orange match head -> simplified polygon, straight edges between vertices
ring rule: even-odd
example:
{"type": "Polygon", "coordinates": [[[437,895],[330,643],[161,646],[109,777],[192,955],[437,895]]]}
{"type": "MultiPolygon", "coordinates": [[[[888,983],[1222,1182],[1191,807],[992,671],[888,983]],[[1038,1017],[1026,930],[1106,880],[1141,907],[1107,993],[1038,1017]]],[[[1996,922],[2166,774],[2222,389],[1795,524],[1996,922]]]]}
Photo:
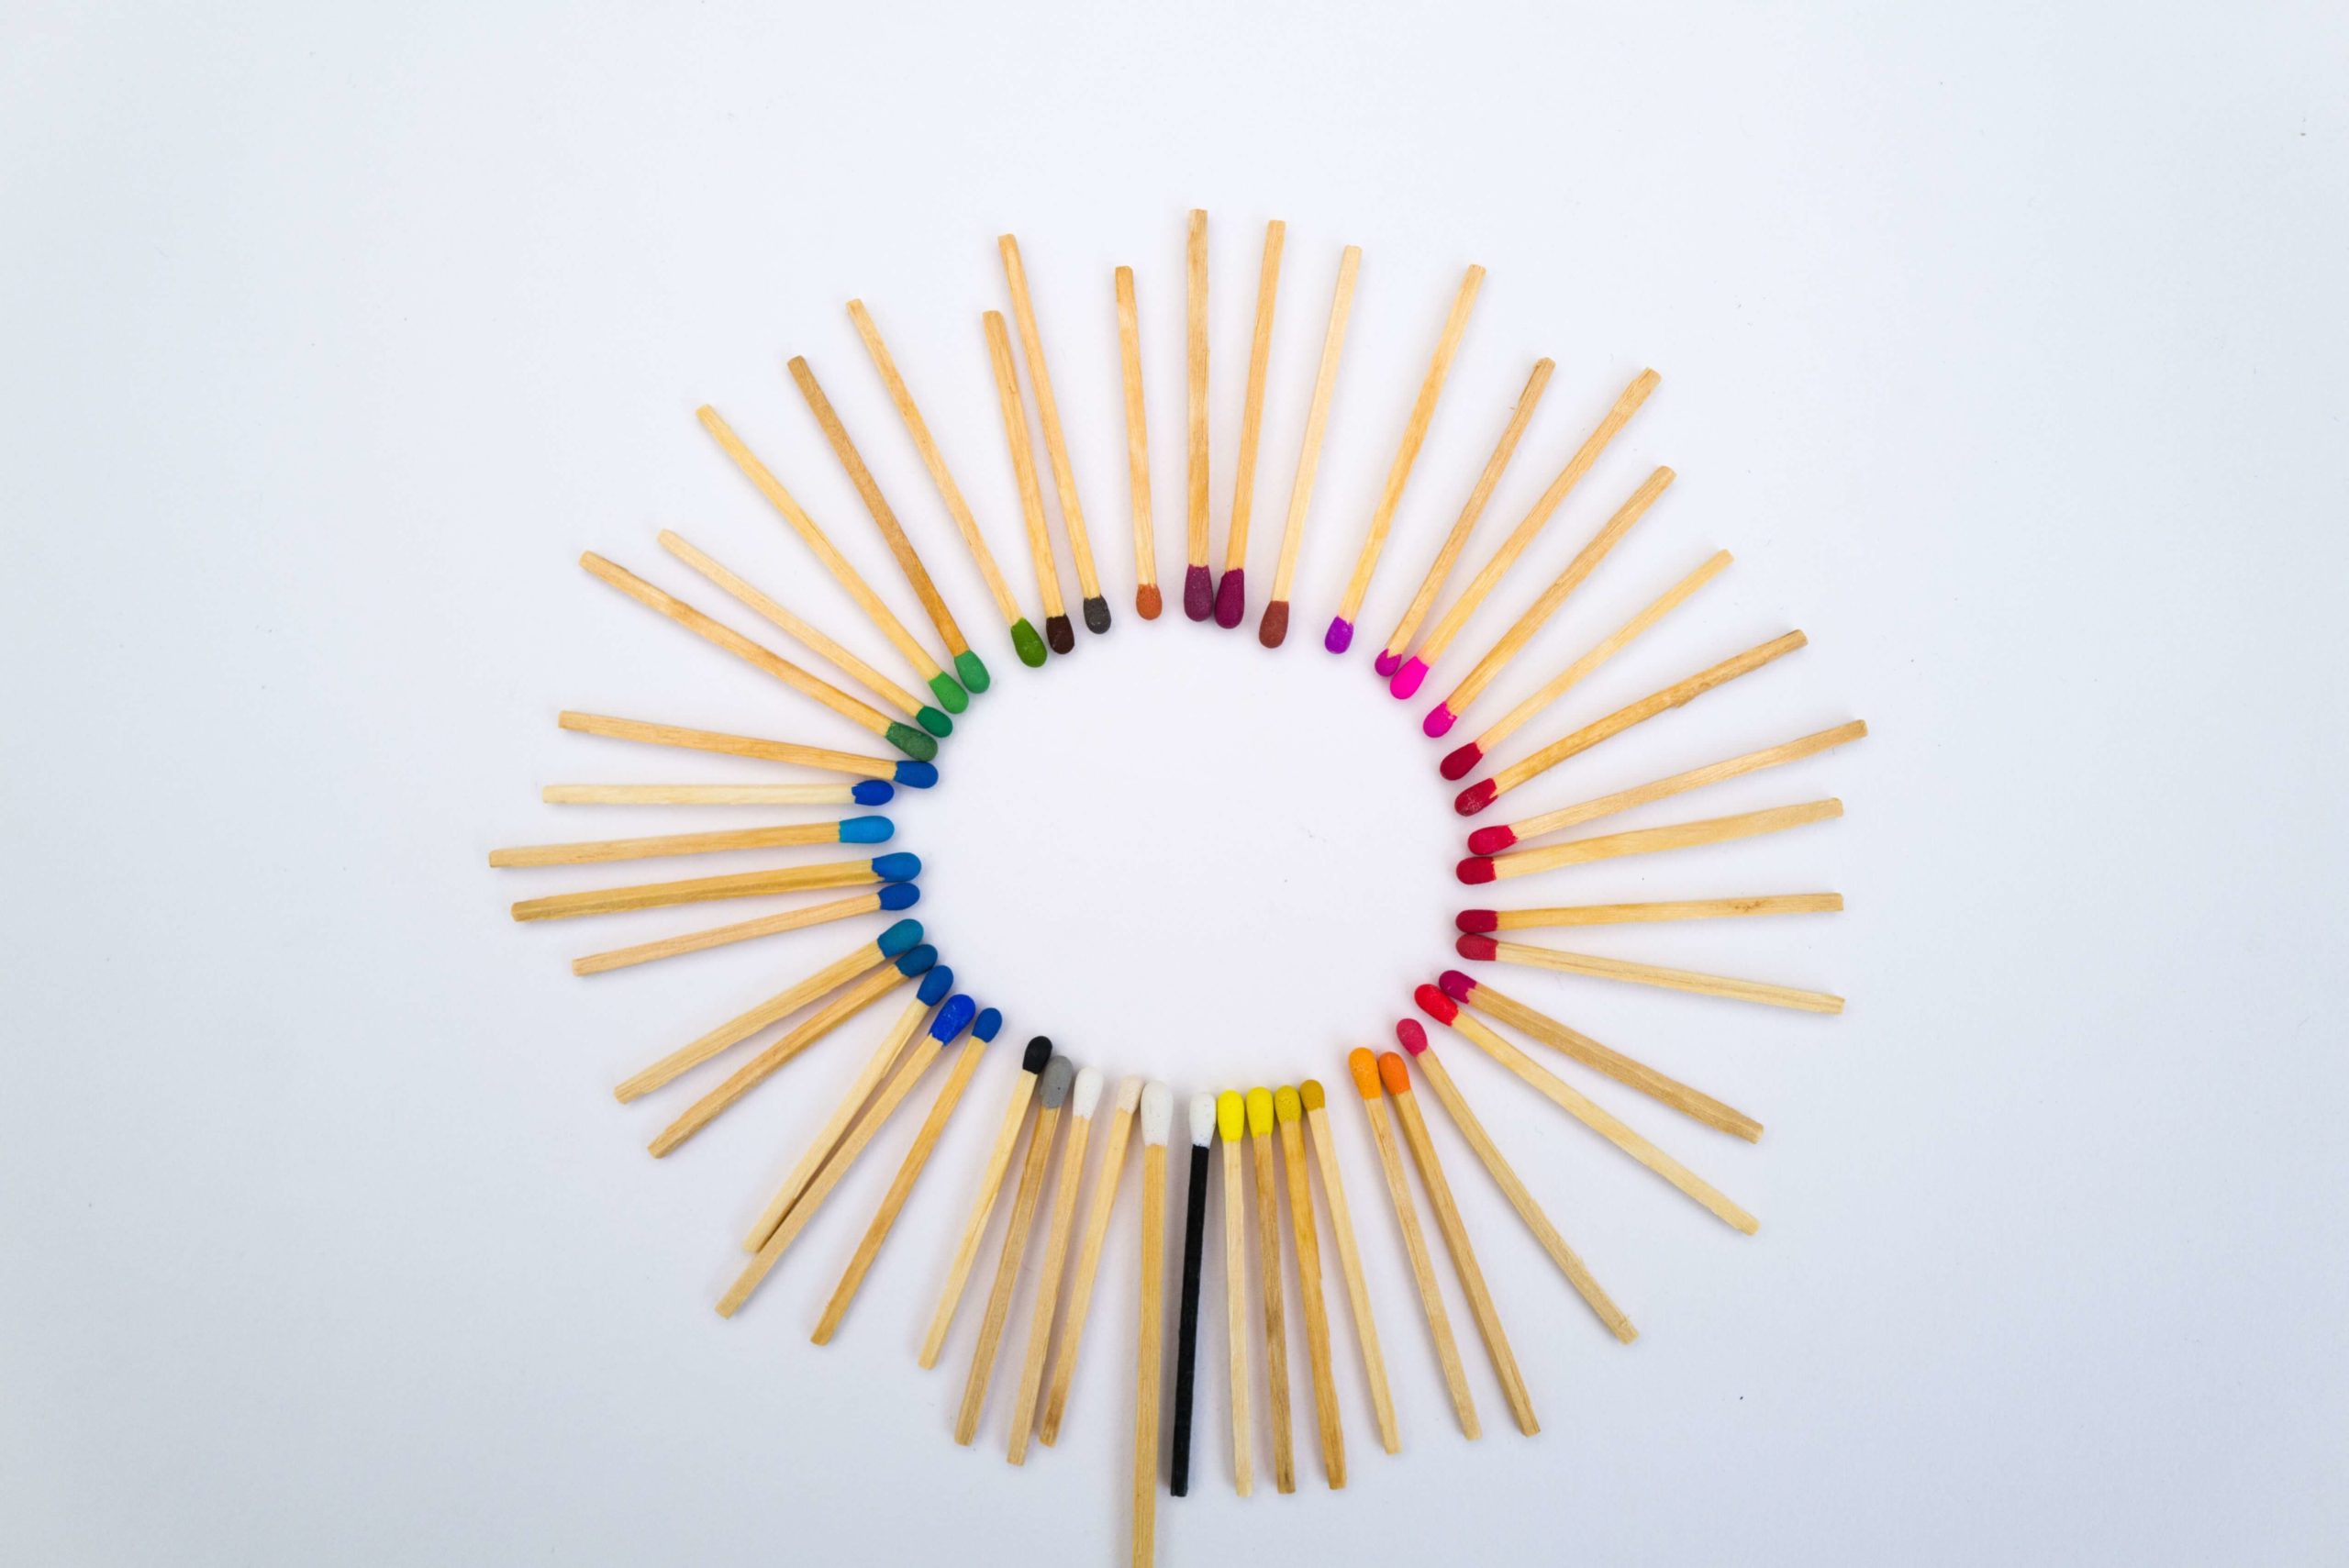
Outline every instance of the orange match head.
{"type": "Polygon", "coordinates": [[[1318,1080],[1307,1079],[1298,1085],[1298,1093],[1304,1110],[1308,1114],[1324,1108],[1326,1098],[1324,1089],[1318,1080]]]}
{"type": "Polygon", "coordinates": [[[1358,1048],[1349,1053],[1347,1062],[1357,1090],[1365,1100],[1376,1100],[1381,1094],[1378,1069],[1375,1054],[1366,1048],[1358,1048]]]}
{"type": "Polygon", "coordinates": [[[1383,1052],[1378,1058],[1377,1063],[1380,1078],[1386,1090],[1397,1095],[1408,1095],[1412,1090],[1408,1070],[1403,1057],[1397,1052],[1383,1052]]]}

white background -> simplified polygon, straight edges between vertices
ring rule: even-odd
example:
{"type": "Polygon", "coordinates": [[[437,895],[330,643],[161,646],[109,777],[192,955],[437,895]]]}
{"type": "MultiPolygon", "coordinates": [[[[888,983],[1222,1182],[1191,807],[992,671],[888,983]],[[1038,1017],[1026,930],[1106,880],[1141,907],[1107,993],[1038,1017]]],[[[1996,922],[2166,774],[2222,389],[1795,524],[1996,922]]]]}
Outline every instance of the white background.
{"type": "Polygon", "coordinates": [[[1161,1558],[1188,1563],[1341,1550],[1353,1561],[2302,1562],[2337,1557],[2349,1518],[2342,955],[2346,41],[2337,7],[11,7],[0,27],[0,485],[8,1135],[0,1140],[0,1560],[41,1563],[1109,1562],[1124,1551],[1132,1361],[1130,1184],[1067,1427],[1022,1473],[1002,1462],[1025,1293],[979,1446],[948,1439],[989,1261],[945,1362],[923,1373],[913,1351],[1014,1052],[994,1051],[840,1340],[804,1337],[907,1135],[902,1128],[731,1324],[708,1304],[731,1273],[733,1238],[849,1074],[876,1017],[798,1062],[687,1149],[655,1166],[642,1142],[691,1095],[619,1108],[607,1085],[869,933],[869,922],[574,981],[564,960],[747,908],[517,928],[510,899],[621,876],[489,872],[488,848],[772,815],[542,806],[549,783],[744,777],[759,769],[560,734],[562,706],[850,745],[863,738],[595,584],[572,563],[594,548],[683,590],[694,580],[651,542],[674,526],[877,658],[886,654],[690,417],[717,403],[911,618],[909,598],[781,371],[810,356],[999,678],[944,751],[945,784],[897,821],[929,867],[918,914],[1010,1039],[1047,1030],[1080,1059],[1183,1089],[1319,1074],[1335,1116],[1398,1397],[1406,1451],[1376,1451],[1350,1337],[1340,1331],[1353,1485],[1321,1485],[1305,1428],[1299,1495],[1230,1495],[1211,1268],[1197,1496],[1161,1503],[1161,1558]],[[1486,1436],[1460,1440],[1445,1407],[1341,1057],[1449,960],[1459,834],[1409,712],[1367,670],[1534,358],[1559,370],[1479,539],[1497,539],[1610,396],[1643,363],[1663,373],[1655,396],[1449,666],[1468,661],[1653,462],[1682,479],[1510,677],[1519,693],[1717,546],[1738,563],[1522,740],[1531,742],[1799,625],[1814,646],[1517,797],[1530,812],[1854,717],[1875,733],[1859,746],[1649,809],[1625,827],[1836,795],[1841,823],[1501,890],[1520,904],[1836,888],[1843,916],[1552,934],[1557,943],[1828,988],[1852,1006],[1840,1020],[1500,971],[1500,984],[1753,1112],[1770,1127],[1748,1148],[1599,1084],[1594,1091],[1764,1217],[1742,1240],[1527,1093],[1453,1036],[1438,1048],[1568,1234],[1645,1331],[1617,1348],[1563,1285],[1448,1128],[1438,1126],[1545,1429],[1513,1430],[1453,1296],[1486,1436]],[[1297,630],[1277,656],[1241,635],[1133,617],[1109,270],[1136,267],[1144,306],[1160,561],[1179,595],[1181,520],[1180,256],[1185,209],[1214,214],[1216,552],[1227,507],[1255,260],[1265,219],[1289,223],[1252,561],[1261,600],[1339,246],[1365,248],[1362,288],[1298,590],[1297,630]],[[903,361],[1022,596],[1034,606],[976,316],[1003,303],[994,237],[1024,246],[1117,622],[1040,674],[1019,670],[848,328],[861,295],[903,361]],[[1461,265],[1491,268],[1355,654],[1318,648],[1461,265]]]}

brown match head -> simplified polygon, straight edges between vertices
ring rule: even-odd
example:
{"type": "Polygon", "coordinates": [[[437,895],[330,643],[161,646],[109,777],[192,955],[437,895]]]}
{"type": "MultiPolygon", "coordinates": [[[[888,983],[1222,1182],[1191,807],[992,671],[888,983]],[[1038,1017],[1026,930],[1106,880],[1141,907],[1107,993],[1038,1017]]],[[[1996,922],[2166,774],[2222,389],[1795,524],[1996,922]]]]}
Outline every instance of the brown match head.
{"type": "Polygon", "coordinates": [[[1163,597],[1160,590],[1155,583],[1138,585],[1136,592],[1136,607],[1138,615],[1144,620],[1155,620],[1163,611],[1163,597]]]}
{"type": "Polygon", "coordinates": [[[1348,1053],[1347,1063],[1357,1090],[1365,1100],[1376,1100],[1380,1094],[1379,1075],[1375,1054],[1367,1049],[1358,1048],[1348,1053]]]}
{"type": "Polygon", "coordinates": [[[1388,1092],[1399,1096],[1408,1095],[1412,1091],[1409,1077],[1404,1057],[1395,1052],[1383,1052],[1378,1059],[1378,1067],[1381,1082],[1388,1092]]]}

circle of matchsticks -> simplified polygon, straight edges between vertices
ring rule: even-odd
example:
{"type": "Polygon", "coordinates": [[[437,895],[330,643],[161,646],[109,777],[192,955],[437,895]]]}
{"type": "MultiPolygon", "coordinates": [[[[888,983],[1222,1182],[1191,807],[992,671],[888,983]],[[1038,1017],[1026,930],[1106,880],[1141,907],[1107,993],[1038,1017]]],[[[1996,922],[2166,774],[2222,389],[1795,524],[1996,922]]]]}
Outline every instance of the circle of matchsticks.
{"type": "MultiPolygon", "coordinates": [[[[1379,1449],[1402,1452],[1403,1412],[1389,1374],[1327,1096],[1320,1082],[1204,1088],[1188,1095],[1176,1301],[1163,1300],[1173,1089],[1070,1056],[1037,1033],[1011,1073],[918,1343],[921,1368],[942,1360],[999,1209],[1008,1208],[951,1432],[966,1447],[978,1439],[1007,1335],[1019,1341],[1005,1457],[1016,1466],[1062,1436],[1130,1145],[1141,1147],[1130,1543],[1135,1564],[1154,1557],[1158,1493],[1195,1493],[1201,1294],[1209,1229],[1220,1221],[1231,1488],[1251,1496],[1261,1451],[1278,1493],[1297,1490],[1290,1341],[1301,1334],[1315,1456],[1330,1489],[1348,1481],[1341,1367],[1357,1368],[1379,1449]],[[1171,1422],[1162,1441],[1162,1345],[1172,1321],[1171,1422]],[[1038,1284],[1020,1334],[1011,1310],[1033,1253],[1038,1284]],[[1323,1260],[1332,1252],[1344,1310],[1332,1312],[1323,1260]],[[1330,1320],[1342,1315],[1355,1352],[1341,1356],[1330,1320]]],[[[918,1089],[938,1081],[896,1172],[812,1329],[818,1346],[834,1339],[1006,1019],[949,966],[918,918],[919,857],[898,851],[525,898],[510,906],[515,920],[568,919],[751,897],[860,888],[845,896],[584,954],[571,964],[584,977],[875,915],[888,924],[625,1077],[613,1092],[624,1103],[721,1071],[650,1143],[664,1158],[854,1017],[908,989],[740,1239],[745,1261],[715,1305],[729,1318],[744,1307],[918,1089]]],[[[818,808],[828,819],[495,849],[490,865],[513,870],[897,840],[895,818],[872,812],[940,784],[935,757],[993,678],[807,359],[789,358],[787,374],[936,638],[942,658],[852,565],[771,466],[709,406],[696,412],[708,436],[894,651],[884,671],[674,530],[655,535],[661,549],[812,660],[812,669],[596,552],[580,562],[598,581],[903,753],[903,759],[566,710],[559,727],[583,736],[789,766],[818,780],[546,784],[546,805],[818,808]]],[[[1036,669],[1077,649],[1057,566],[1054,512],[1075,570],[1080,619],[1093,636],[1113,624],[1043,347],[1042,319],[1019,244],[1005,234],[996,248],[1008,311],[983,310],[980,337],[997,406],[957,439],[966,465],[999,433],[1043,630],[1021,604],[903,370],[863,300],[848,302],[849,319],[1023,667],[1036,669]]],[[[1341,1053],[1370,1137],[1386,1197],[1455,1425],[1471,1440],[1483,1429],[1419,1208],[1423,1201],[1513,1422],[1530,1437],[1540,1425],[1418,1093],[1423,1085],[1575,1297],[1620,1343],[1639,1335],[1474,1110],[1419,1018],[1396,1022],[1397,1051],[1341,1053]]],[[[1520,1043],[1520,1039],[1713,1132],[1757,1142],[1762,1122],[1459,969],[1408,989],[1419,1011],[1738,1234],[1757,1232],[1755,1217],[1520,1043]]],[[[1397,699],[1410,699],[1660,384],[1640,369],[1570,450],[1538,498],[1445,603],[1443,598],[1557,372],[1540,357],[1372,669],[1397,699]]],[[[1455,876],[1471,887],[1614,859],[1723,844],[1839,818],[1837,798],[1566,839],[1553,834],[1844,746],[1868,731],[1857,721],[1469,833],[1455,876]]],[[[1185,617],[1230,630],[1247,618],[1247,573],[1286,226],[1265,228],[1219,576],[1210,566],[1208,215],[1192,211],[1186,228],[1185,617]]],[[[1824,1015],[1842,1010],[1840,995],[1520,941],[1525,930],[1840,912],[1839,893],[1787,894],[1456,911],[1460,958],[1824,1015]]],[[[1486,269],[1468,265],[1449,300],[1322,644],[1345,655],[1465,336],[1486,269]]],[[[1448,736],[1666,494],[1675,472],[1657,465],[1421,719],[1427,737],[1448,736]]],[[[1258,642],[1283,647],[1364,253],[1341,248],[1258,642]]],[[[1806,646],[1794,629],[1590,719],[1460,790],[1453,810],[1469,817],[1582,754],[1806,646]]],[[[1731,564],[1717,550],[1438,763],[1442,779],[1461,781],[1731,564]]],[[[1136,272],[1119,266],[1104,300],[1117,325],[1137,616],[1161,617],[1136,272]]]]}

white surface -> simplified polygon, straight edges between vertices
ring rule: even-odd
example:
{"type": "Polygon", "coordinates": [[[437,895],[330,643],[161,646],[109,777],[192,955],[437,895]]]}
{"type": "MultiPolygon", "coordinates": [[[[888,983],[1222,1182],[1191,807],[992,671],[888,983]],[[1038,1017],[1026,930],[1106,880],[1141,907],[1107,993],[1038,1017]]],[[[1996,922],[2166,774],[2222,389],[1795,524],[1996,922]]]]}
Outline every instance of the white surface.
{"type": "Polygon", "coordinates": [[[2338,10],[2278,8],[1003,8],[855,20],[854,10],[17,6],[0,24],[0,581],[9,1135],[0,1142],[0,1561],[29,1563],[1116,1561],[1124,1549],[1132,1192],[1059,1450],[1002,1463],[1007,1366],[979,1448],[948,1442],[976,1304],[925,1375],[911,1364],[942,1252],[1021,1041],[1184,1090],[1318,1072],[1330,1086],[1407,1453],[1376,1453],[1351,1342],[1339,1332],[1354,1485],[1230,1495],[1219,1377],[1203,1390],[1198,1494],[1159,1507],[1162,1560],[2309,1562],[2336,1556],[2349,1517],[2342,1158],[2344,38],[2338,10]],[[1516,674],[1530,682],[1716,545],[1739,564],[1562,712],[1586,717],[1788,625],[1814,647],[1521,795],[1555,804],[1853,717],[1865,744],[1640,818],[1672,820],[1834,793],[1852,813],[1768,842],[1516,884],[1535,902],[1838,887],[1835,917],[1590,932],[1582,945],[1832,988],[1840,1021],[1512,973],[1495,977],[1769,1124],[1754,1149],[1600,1089],[1765,1219],[1741,1241],[1438,1031],[1486,1118],[1645,1334],[1613,1346],[1440,1126],[1546,1429],[1508,1431],[1481,1354],[1466,1346],[1487,1435],[1451,1429],[1341,1058],[1445,962],[1457,838],[1431,748],[1365,669],[1527,366],[1560,373],[1480,539],[1497,539],[1614,389],[1643,362],[1664,386],[1460,651],[1500,629],[1648,463],[1683,479],[1516,674]],[[840,928],[587,982],[563,959],[736,917],[517,928],[503,904],[527,892],[624,879],[490,873],[497,846],[753,813],[541,807],[546,782],[749,777],[755,770],[558,734],[561,706],[840,742],[852,733],[589,581],[584,547],[679,586],[651,539],[674,525],[877,657],[885,652],[710,448],[689,417],[718,404],[911,615],[781,369],[809,354],[998,675],[896,846],[930,862],[919,917],[1008,1027],[838,1342],[803,1339],[907,1134],[894,1129],[739,1321],[710,1313],[735,1236],[878,1022],[803,1061],[663,1165],[642,1141],[682,1103],[619,1108],[622,1073],[844,950],[840,928]],[[1180,599],[1180,257],[1184,209],[1213,211],[1219,557],[1256,254],[1264,218],[1291,225],[1252,562],[1261,602],[1338,246],[1367,252],[1290,646],[1133,617],[1108,270],[1130,262],[1146,315],[1162,581],[1180,599]],[[1118,627],[1040,676],[1019,670],[840,309],[876,310],[1024,597],[1024,565],[975,314],[1003,302],[993,237],[1025,249],[1118,627]],[[1317,644],[1449,291],[1466,261],[1493,272],[1372,598],[1356,657],[1317,644]]]}

